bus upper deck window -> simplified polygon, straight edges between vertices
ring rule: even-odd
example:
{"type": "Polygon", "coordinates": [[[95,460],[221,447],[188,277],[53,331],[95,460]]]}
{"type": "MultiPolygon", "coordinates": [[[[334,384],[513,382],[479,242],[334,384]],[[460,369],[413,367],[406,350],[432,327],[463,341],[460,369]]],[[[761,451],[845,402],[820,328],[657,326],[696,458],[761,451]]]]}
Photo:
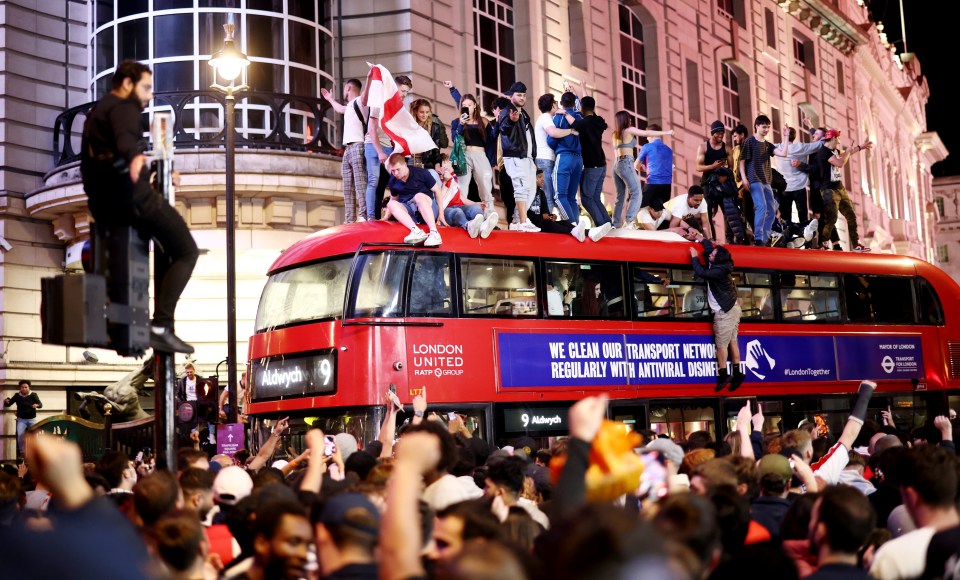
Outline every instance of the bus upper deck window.
{"type": "Polygon", "coordinates": [[[673,311],[673,316],[681,318],[705,318],[711,315],[707,294],[707,289],[705,283],[695,277],[691,269],[672,269],[669,276],[670,280],[669,288],[670,304],[673,311]]]}
{"type": "Polygon", "coordinates": [[[939,299],[933,285],[923,278],[917,278],[918,288],[919,315],[921,324],[934,325],[944,325],[944,320],[943,310],[939,299]]]}
{"type": "Polygon", "coordinates": [[[627,317],[623,291],[623,278],[622,269],[619,264],[591,263],[546,262],[548,316],[568,316],[589,318],[620,319],[627,317]]]}
{"type": "Polygon", "coordinates": [[[780,273],[780,305],[782,320],[793,322],[808,322],[839,321],[841,317],[840,297],[838,276],[834,274],[812,274],[780,273]]]}
{"type": "Polygon", "coordinates": [[[409,289],[409,316],[448,316],[452,314],[452,305],[450,285],[450,262],[448,254],[432,254],[420,252],[415,257],[409,289]]]}
{"type": "Polygon", "coordinates": [[[353,293],[353,298],[350,311],[350,317],[398,317],[402,315],[401,292],[403,280],[410,257],[410,252],[389,252],[364,254],[360,256],[353,293]]]}
{"type": "Polygon", "coordinates": [[[669,270],[658,268],[632,267],[632,287],[636,305],[637,317],[647,317],[671,316],[673,300],[670,274],[669,270]]]}
{"type": "Polygon", "coordinates": [[[465,315],[492,315],[508,317],[535,317],[538,313],[535,266],[534,261],[506,259],[495,257],[462,257],[461,262],[461,272],[463,291],[463,306],[465,315]]]}
{"type": "Polygon", "coordinates": [[[735,281],[740,299],[743,319],[756,320],[774,320],[775,312],[772,287],[772,277],[770,273],[764,272],[734,272],[735,281]]]}
{"type": "Polygon", "coordinates": [[[265,285],[258,308],[255,327],[258,332],[271,328],[301,322],[308,322],[342,315],[344,298],[352,258],[346,258],[302,266],[271,275],[265,285]]]}

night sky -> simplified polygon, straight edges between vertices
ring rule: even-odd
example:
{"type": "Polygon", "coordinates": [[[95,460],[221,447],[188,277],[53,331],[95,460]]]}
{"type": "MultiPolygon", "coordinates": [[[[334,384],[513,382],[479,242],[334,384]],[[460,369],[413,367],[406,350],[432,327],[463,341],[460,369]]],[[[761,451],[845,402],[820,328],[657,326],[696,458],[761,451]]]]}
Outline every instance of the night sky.
{"type": "MultiPolygon", "coordinates": [[[[931,95],[927,105],[927,130],[936,131],[951,154],[945,160],[933,166],[933,176],[960,175],[960,115],[957,110],[956,84],[959,54],[951,39],[956,40],[957,32],[956,24],[960,19],[960,4],[957,0],[931,1],[903,0],[906,30],[907,49],[917,55],[921,65],[921,72],[927,79],[931,95]]],[[[900,0],[871,0],[870,10],[874,20],[882,21],[889,41],[897,45],[899,52],[903,52],[903,36],[900,29],[900,0]]]]}

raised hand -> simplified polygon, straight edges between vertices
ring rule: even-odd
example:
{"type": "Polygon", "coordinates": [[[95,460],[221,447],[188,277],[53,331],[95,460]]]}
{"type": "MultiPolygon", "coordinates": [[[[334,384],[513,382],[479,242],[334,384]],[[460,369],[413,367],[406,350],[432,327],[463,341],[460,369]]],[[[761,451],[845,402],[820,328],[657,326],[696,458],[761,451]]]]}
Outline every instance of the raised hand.
{"type": "Polygon", "coordinates": [[[449,89],[453,87],[453,85],[452,81],[446,80],[444,81],[442,81],[442,83],[444,87],[449,89]]]}
{"type": "Polygon", "coordinates": [[[606,412],[608,396],[604,394],[596,397],[586,397],[572,406],[569,411],[570,436],[588,442],[592,442],[600,428],[606,412]]]}

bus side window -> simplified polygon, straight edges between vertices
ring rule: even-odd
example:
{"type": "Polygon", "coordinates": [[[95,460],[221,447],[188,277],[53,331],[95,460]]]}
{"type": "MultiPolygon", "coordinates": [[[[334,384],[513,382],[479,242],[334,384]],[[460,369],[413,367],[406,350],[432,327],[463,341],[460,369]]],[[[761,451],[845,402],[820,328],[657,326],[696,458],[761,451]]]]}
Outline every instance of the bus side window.
{"type": "Polygon", "coordinates": [[[639,267],[634,266],[632,270],[632,288],[635,300],[637,314],[639,318],[662,316],[671,316],[673,312],[673,300],[670,273],[667,269],[639,267]]]}
{"type": "Polygon", "coordinates": [[[840,296],[838,276],[834,274],[802,274],[789,272],[780,274],[780,306],[782,319],[787,322],[810,322],[837,321],[841,320],[840,301],[840,296]]]}
{"type": "Polygon", "coordinates": [[[568,316],[609,319],[626,319],[627,313],[623,297],[623,286],[622,269],[619,264],[546,262],[547,282],[548,316],[568,316]]]}
{"type": "Polygon", "coordinates": [[[894,324],[912,324],[916,322],[913,300],[912,278],[891,276],[875,276],[847,274],[844,278],[844,287],[847,309],[848,321],[855,322],[894,324]]]}
{"type": "Polygon", "coordinates": [[[708,302],[706,284],[701,280],[696,278],[691,269],[672,269],[670,278],[671,282],[670,287],[671,303],[676,317],[688,319],[707,318],[711,314],[708,302]]]}
{"type": "Polygon", "coordinates": [[[538,313],[538,301],[536,293],[535,265],[533,261],[505,259],[494,257],[462,257],[460,261],[463,292],[463,302],[464,316],[493,315],[505,317],[536,317],[538,313]]]}
{"type": "Polygon", "coordinates": [[[439,255],[420,252],[415,255],[411,281],[409,285],[409,316],[448,316],[452,314],[452,304],[450,286],[450,274],[449,257],[446,253],[439,255]]]}
{"type": "Polygon", "coordinates": [[[360,256],[361,263],[358,267],[358,271],[349,315],[354,318],[371,317],[398,317],[402,315],[401,298],[401,290],[405,273],[410,257],[410,252],[388,252],[364,254],[360,256]]]}
{"type": "Polygon", "coordinates": [[[734,272],[734,277],[740,299],[742,311],[742,319],[749,320],[773,320],[775,313],[773,302],[772,283],[772,277],[770,273],[764,272],[734,272]]]}
{"type": "Polygon", "coordinates": [[[918,286],[917,294],[920,308],[919,315],[921,324],[942,326],[944,323],[944,318],[941,304],[936,292],[932,285],[926,280],[922,278],[916,278],[918,286]]]}

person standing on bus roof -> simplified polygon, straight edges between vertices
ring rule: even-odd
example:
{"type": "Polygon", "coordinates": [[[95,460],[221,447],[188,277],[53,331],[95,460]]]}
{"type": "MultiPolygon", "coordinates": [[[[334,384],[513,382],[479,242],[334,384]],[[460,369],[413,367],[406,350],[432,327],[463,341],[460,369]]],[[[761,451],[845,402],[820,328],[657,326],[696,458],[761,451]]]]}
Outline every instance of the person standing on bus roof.
{"type": "MultiPolygon", "coordinates": [[[[547,143],[553,146],[556,156],[552,178],[553,182],[553,187],[560,204],[560,218],[575,224],[579,221],[580,211],[580,206],[577,201],[577,193],[583,168],[582,150],[579,135],[575,133],[559,139],[550,138],[547,143]]],[[[572,124],[582,119],[582,115],[574,110],[576,97],[573,93],[567,92],[561,96],[560,103],[562,109],[555,114],[553,121],[554,126],[560,129],[572,129],[572,124]]]]}
{"type": "Polygon", "coordinates": [[[694,241],[702,243],[704,250],[703,254],[707,261],[707,268],[702,264],[695,248],[690,248],[692,266],[696,277],[706,281],[708,303],[714,314],[713,328],[718,368],[717,392],[730,384],[730,392],[737,390],[746,378],[740,367],[740,354],[737,340],[739,324],[742,312],[738,302],[738,292],[732,275],[733,261],[729,251],[725,247],[715,244],[708,238],[701,236],[694,241]],[[733,370],[732,376],[727,369],[728,351],[733,370]]]}
{"type": "Polygon", "coordinates": [[[514,82],[504,94],[510,98],[509,103],[500,111],[497,124],[505,170],[512,182],[517,210],[517,225],[510,228],[528,232],[538,232],[538,228],[526,218],[526,212],[535,195],[535,179],[536,165],[534,161],[537,151],[533,124],[523,108],[526,101],[527,87],[521,82],[514,82]]]}
{"type": "Polygon", "coordinates": [[[335,111],[344,116],[344,126],[342,138],[342,145],[344,149],[342,164],[342,174],[345,214],[344,223],[352,223],[365,220],[368,212],[366,206],[367,172],[364,148],[364,142],[367,136],[367,121],[364,103],[366,102],[365,94],[361,96],[362,84],[358,79],[349,79],[343,85],[343,99],[347,104],[340,104],[326,88],[321,88],[321,94],[330,104],[335,111]]]}
{"type": "MultiPolygon", "coordinates": [[[[815,164],[819,171],[823,203],[821,234],[820,238],[823,249],[829,249],[829,240],[837,222],[838,211],[843,214],[847,222],[851,250],[858,252],[870,252],[869,247],[861,245],[858,234],[856,212],[842,181],[842,169],[852,155],[872,148],[873,144],[869,139],[864,144],[849,148],[841,154],[839,141],[840,131],[831,129],[824,136],[823,148],[814,155],[815,164]]],[[[839,244],[834,242],[833,249],[840,250],[839,244]]]]}
{"type": "Polygon", "coordinates": [[[744,186],[749,189],[754,207],[754,237],[755,245],[765,246],[769,244],[771,231],[775,218],[776,210],[772,187],[772,173],[770,161],[772,156],[784,157],[788,154],[785,146],[778,147],[764,139],[771,130],[771,121],[767,116],[760,114],[755,121],[755,134],[744,142],[738,168],[744,186]]]}
{"type": "Polygon", "coordinates": [[[387,169],[391,176],[388,185],[391,191],[391,197],[381,221],[386,221],[393,217],[402,224],[410,228],[410,234],[404,238],[404,243],[417,244],[423,242],[426,247],[437,247],[443,242],[437,230],[436,221],[439,209],[436,200],[436,195],[440,189],[440,185],[426,169],[408,166],[405,158],[399,153],[392,153],[387,160],[387,169]],[[426,234],[416,225],[417,215],[428,227],[430,234],[426,234]]]}

